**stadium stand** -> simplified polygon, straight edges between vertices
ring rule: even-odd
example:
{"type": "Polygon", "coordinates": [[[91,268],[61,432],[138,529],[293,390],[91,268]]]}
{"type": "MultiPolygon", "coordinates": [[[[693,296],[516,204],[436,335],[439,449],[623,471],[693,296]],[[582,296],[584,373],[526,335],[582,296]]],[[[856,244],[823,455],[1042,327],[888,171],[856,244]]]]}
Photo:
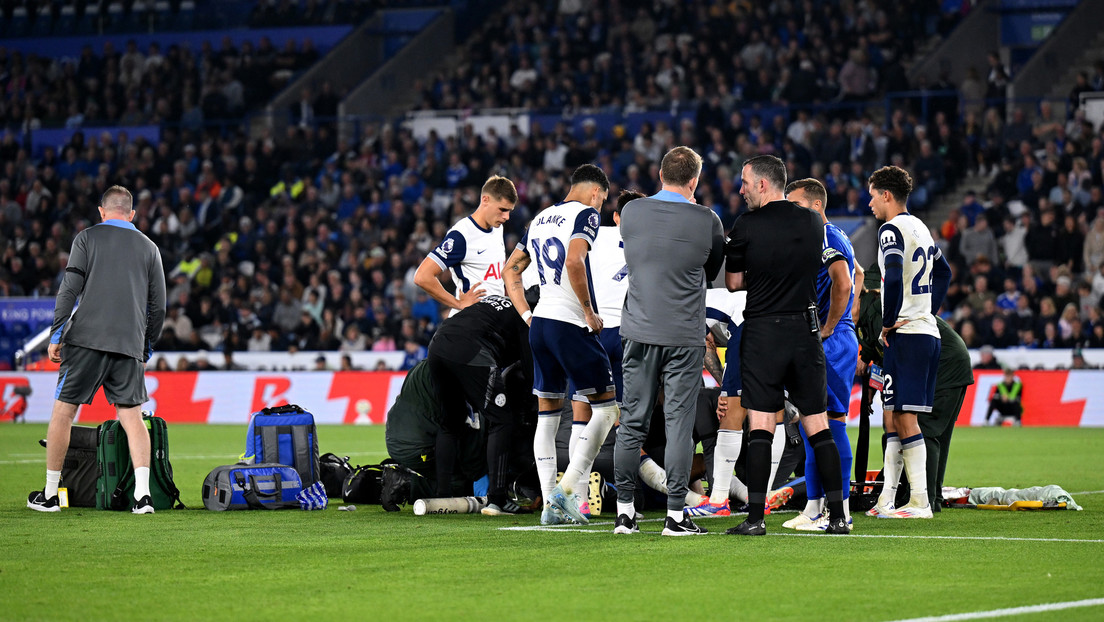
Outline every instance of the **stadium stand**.
{"type": "MultiPolygon", "coordinates": [[[[0,239],[0,295],[53,296],[72,235],[90,225],[102,190],[118,182],[136,195],[136,224],[159,244],[169,278],[169,320],[159,350],[399,350],[427,344],[441,315],[438,305],[413,284],[414,270],[451,224],[475,208],[481,183],[494,172],[516,181],[520,206],[505,227],[510,248],[534,212],[562,198],[565,176],[580,163],[595,162],[621,187],[655,191],[659,156],[674,144],[687,144],[704,155],[707,165],[697,200],[714,208],[728,228],[743,208],[738,190],[739,164],[753,154],[776,153],[789,163],[791,177],[816,176],[827,183],[831,213],[853,229],[869,218],[866,176],[885,163],[906,166],[918,182],[913,204],[921,209],[964,179],[989,179],[985,192],[934,229],[956,272],[944,312],[972,346],[1010,342],[1028,347],[1102,347],[1104,336],[1100,299],[1104,294],[1101,135],[1077,118],[1046,121],[1045,104],[1006,116],[994,106],[960,106],[968,91],[934,83],[925,94],[910,96],[905,66],[916,52],[911,43],[952,29],[965,9],[940,13],[938,4],[908,0],[880,10],[868,3],[786,2],[772,10],[706,2],[606,5],[574,13],[575,3],[507,2],[489,15],[456,56],[424,79],[411,112],[425,114],[527,107],[529,126],[480,133],[461,121],[457,135],[415,134],[406,118],[358,121],[354,134],[340,133],[334,124],[341,96],[329,83],[309,84],[290,108],[286,136],[249,133],[243,119],[329,46],[305,49],[304,25],[355,24],[377,7],[370,3],[295,1],[250,3],[243,19],[255,28],[190,46],[174,44],[175,37],[202,33],[161,33],[82,50],[77,60],[0,49],[0,239]],[[293,23],[301,26],[286,36],[260,35],[293,23]]],[[[80,28],[88,7],[53,17],[52,33],[80,28]]],[[[145,8],[180,12],[186,2],[145,8]]],[[[16,28],[14,11],[4,17],[5,29],[16,28]]]]}

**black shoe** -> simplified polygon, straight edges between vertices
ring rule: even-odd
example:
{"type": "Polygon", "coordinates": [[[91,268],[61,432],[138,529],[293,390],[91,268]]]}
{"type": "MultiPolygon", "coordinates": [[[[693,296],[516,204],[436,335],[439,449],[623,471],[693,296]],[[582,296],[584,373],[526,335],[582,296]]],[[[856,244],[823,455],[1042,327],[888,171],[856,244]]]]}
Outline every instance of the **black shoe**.
{"type": "Polygon", "coordinates": [[[847,520],[841,517],[842,518],[829,519],[829,523],[824,532],[828,534],[846,535],[851,533],[851,531],[848,527],[847,520]]]}
{"type": "Polygon", "coordinates": [[[60,506],[59,497],[56,495],[48,499],[45,496],[44,491],[34,491],[28,496],[27,507],[34,510],[42,512],[60,512],[60,506]]]}
{"type": "Polygon", "coordinates": [[[725,533],[728,535],[738,535],[761,536],[766,535],[765,521],[761,519],[755,522],[747,520],[736,526],[728,529],[725,533]]]}
{"type": "Polygon", "coordinates": [[[631,517],[625,514],[620,514],[615,521],[615,527],[613,531],[614,534],[631,534],[638,533],[639,531],[636,521],[631,517]]]}
{"type": "Polygon", "coordinates": [[[749,509],[749,504],[746,502],[742,502],[734,505],[730,505],[730,510],[732,514],[744,514],[748,513],[749,509]]]}
{"type": "Polygon", "coordinates": [[[132,511],[133,514],[153,514],[155,512],[150,495],[146,495],[136,501],[132,511]]]}
{"type": "Polygon", "coordinates": [[[685,516],[681,522],[676,523],[674,519],[669,516],[665,519],[664,528],[661,535],[668,536],[678,536],[701,535],[708,534],[707,530],[698,526],[691,520],[689,516],[685,516]]]}

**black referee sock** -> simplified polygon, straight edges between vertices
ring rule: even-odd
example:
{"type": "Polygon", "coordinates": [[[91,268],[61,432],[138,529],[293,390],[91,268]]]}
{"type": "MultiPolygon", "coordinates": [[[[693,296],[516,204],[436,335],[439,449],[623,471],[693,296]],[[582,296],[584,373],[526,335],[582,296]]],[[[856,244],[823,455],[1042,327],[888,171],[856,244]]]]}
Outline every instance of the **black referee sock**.
{"type": "Polygon", "coordinates": [[[824,489],[830,518],[835,519],[844,517],[841,467],[839,452],[830,430],[826,429],[809,437],[809,442],[813,450],[818,472],[824,489]]]}
{"type": "Polygon", "coordinates": [[[748,522],[757,522],[763,520],[766,497],[771,466],[771,451],[774,434],[767,430],[750,430],[748,437],[747,459],[748,491],[748,522]]]}

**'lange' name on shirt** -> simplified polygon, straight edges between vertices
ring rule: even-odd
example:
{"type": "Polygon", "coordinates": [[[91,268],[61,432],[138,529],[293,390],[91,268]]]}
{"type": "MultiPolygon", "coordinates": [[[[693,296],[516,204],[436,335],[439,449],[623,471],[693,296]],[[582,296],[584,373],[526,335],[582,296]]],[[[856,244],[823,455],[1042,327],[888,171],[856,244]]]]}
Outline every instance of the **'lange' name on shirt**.
{"type": "Polygon", "coordinates": [[[545,215],[543,216],[539,216],[534,224],[539,225],[549,224],[550,223],[556,226],[562,225],[565,220],[565,217],[561,215],[545,215]]]}

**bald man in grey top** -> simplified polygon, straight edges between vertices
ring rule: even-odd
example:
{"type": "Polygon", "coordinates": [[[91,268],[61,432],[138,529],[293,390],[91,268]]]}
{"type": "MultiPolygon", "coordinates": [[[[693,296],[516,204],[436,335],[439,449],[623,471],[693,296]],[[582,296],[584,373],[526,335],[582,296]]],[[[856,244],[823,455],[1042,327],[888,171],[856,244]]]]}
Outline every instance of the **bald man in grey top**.
{"type": "Polygon", "coordinates": [[[662,389],[666,438],[664,465],[667,473],[668,513],[662,535],[696,535],[706,532],[683,515],[693,453],[692,433],[697,399],[701,386],[705,347],[705,290],[723,265],[724,233],[720,220],[710,208],[692,202],[702,167],[701,157],[688,147],[675,147],[664,156],[660,170],[662,189],[655,196],[633,200],[622,209],[621,228],[628,274],[628,289],[622,316],[621,333],[624,346],[624,400],[614,457],[618,515],[614,532],[620,534],[636,533],[633,504],[640,450],[647,435],[652,411],[662,389]]]}
{"type": "Polygon", "coordinates": [[[47,434],[47,482],[44,490],[32,492],[27,501],[28,508],[49,513],[61,510],[57,493],[62,465],[69,444],[71,427],[80,403],[89,404],[101,386],[126,433],[135,473],[134,514],[154,513],[149,490],[150,440],[141,415],[141,404],[148,400],[144,379],[144,367],[161,332],[165,316],[166,285],[160,254],[155,244],[131,223],[134,216],[132,193],[118,185],[106,190],[98,209],[103,222],[79,233],[74,239],[66,271],[58,293],[48,357],[60,366],[53,411],[47,434]],[[79,309],[72,311],[79,297],[79,309]]]}

